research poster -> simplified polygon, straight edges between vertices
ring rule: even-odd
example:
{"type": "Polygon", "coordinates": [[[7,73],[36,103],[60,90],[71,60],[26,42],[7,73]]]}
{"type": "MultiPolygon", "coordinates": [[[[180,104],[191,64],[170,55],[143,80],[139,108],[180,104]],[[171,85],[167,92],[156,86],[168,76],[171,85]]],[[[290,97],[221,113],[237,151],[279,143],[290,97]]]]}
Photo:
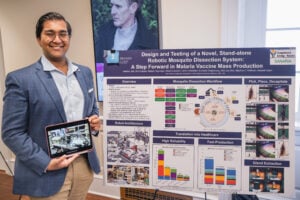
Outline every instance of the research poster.
{"type": "Polygon", "coordinates": [[[154,188],[173,190],[200,192],[232,192],[252,194],[260,193],[274,195],[293,196],[295,185],[294,125],[295,95],[295,48],[220,48],[216,49],[194,49],[114,51],[107,51],[105,57],[103,86],[104,90],[104,131],[105,183],[112,186],[154,188]]]}

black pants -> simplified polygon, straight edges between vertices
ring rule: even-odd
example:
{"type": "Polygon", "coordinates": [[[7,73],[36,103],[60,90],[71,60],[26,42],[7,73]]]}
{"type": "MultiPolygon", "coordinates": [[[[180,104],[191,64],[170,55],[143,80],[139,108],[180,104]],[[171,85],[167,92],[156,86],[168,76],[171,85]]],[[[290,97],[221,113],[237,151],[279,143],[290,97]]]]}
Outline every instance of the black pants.
{"type": "Polygon", "coordinates": [[[257,196],[255,195],[238,194],[232,194],[232,200],[259,200],[257,196]]]}

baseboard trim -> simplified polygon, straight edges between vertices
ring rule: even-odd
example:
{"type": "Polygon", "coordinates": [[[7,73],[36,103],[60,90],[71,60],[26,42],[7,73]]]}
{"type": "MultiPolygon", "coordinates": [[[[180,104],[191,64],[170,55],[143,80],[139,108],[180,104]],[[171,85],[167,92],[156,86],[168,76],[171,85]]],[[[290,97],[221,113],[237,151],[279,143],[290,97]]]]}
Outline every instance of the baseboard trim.
{"type": "Polygon", "coordinates": [[[89,194],[97,195],[98,196],[105,197],[113,199],[120,200],[120,198],[115,196],[102,193],[100,193],[93,191],[89,191],[89,194]]]}

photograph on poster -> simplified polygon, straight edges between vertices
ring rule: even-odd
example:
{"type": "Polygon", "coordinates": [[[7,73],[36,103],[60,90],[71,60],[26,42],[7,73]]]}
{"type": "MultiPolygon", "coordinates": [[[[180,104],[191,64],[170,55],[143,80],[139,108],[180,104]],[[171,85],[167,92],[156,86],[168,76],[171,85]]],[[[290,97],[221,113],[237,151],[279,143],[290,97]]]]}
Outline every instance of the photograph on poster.
{"type": "Polygon", "coordinates": [[[275,102],[288,102],[289,100],[289,96],[288,92],[289,94],[289,89],[288,85],[280,85],[278,86],[274,86],[271,88],[270,95],[270,99],[275,102]]]}
{"type": "Polygon", "coordinates": [[[278,139],[289,139],[289,123],[278,123],[278,132],[277,130],[278,134],[278,139]]]}
{"type": "Polygon", "coordinates": [[[278,107],[278,121],[288,121],[289,119],[288,114],[289,116],[289,106],[286,104],[279,104],[278,107]]]}
{"type": "Polygon", "coordinates": [[[250,167],[249,187],[249,191],[258,192],[264,192],[279,193],[283,193],[284,191],[283,178],[284,180],[284,172],[283,168],[274,168],[254,167],[250,167]]]}
{"type": "Polygon", "coordinates": [[[260,157],[264,158],[275,158],[276,151],[275,150],[275,142],[273,141],[257,141],[256,144],[256,155],[259,159],[260,157]]]}
{"type": "Polygon", "coordinates": [[[104,72],[104,61],[105,51],[110,50],[127,50],[150,49],[159,49],[158,12],[157,0],[91,0],[92,21],[94,45],[94,53],[96,66],[98,94],[98,101],[103,101],[103,93],[102,83],[104,72]]]}
{"type": "Polygon", "coordinates": [[[150,158],[149,151],[149,130],[145,131],[137,131],[131,130],[133,131],[109,131],[107,134],[107,154],[108,162],[114,163],[116,162],[121,163],[132,163],[149,164],[149,156],[150,158]]]}
{"type": "Polygon", "coordinates": [[[114,165],[107,165],[107,175],[108,183],[122,185],[146,186],[150,185],[149,184],[149,167],[137,166],[114,165]]]}
{"type": "Polygon", "coordinates": [[[276,114],[275,105],[273,104],[258,104],[256,108],[257,108],[257,112],[256,114],[257,120],[265,120],[274,121],[276,116],[276,114]]]}
{"type": "Polygon", "coordinates": [[[258,90],[257,87],[259,86],[251,85],[247,85],[246,87],[247,89],[247,93],[245,94],[247,94],[246,98],[248,102],[255,101],[257,101],[257,95],[258,97],[257,90],[258,90]]]}
{"type": "Polygon", "coordinates": [[[275,139],[276,132],[275,129],[275,123],[265,122],[261,123],[257,123],[256,127],[256,131],[257,139],[275,139]]]}

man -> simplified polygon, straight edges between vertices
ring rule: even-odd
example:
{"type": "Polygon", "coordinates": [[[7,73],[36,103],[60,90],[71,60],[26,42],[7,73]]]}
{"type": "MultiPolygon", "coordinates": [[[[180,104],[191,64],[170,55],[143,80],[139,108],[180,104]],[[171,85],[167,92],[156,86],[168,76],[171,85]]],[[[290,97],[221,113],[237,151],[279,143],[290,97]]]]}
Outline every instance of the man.
{"type": "Polygon", "coordinates": [[[103,58],[103,50],[116,50],[149,49],[158,49],[158,39],[154,35],[151,30],[149,30],[144,20],[140,10],[142,4],[142,0],[111,0],[111,12],[112,20],[106,24],[101,27],[95,42],[95,55],[97,63],[102,63],[104,59],[103,58]]]}
{"type": "Polygon", "coordinates": [[[45,127],[49,125],[69,121],[73,121],[85,118],[89,119],[92,131],[97,132],[100,128],[100,120],[98,116],[98,109],[93,88],[93,79],[91,71],[89,68],[73,63],[66,57],[66,53],[69,47],[72,31],[70,24],[66,21],[64,17],[58,13],[50,12],[40,17],[36,26],[36,39],[42,50],[43,54],[39,60],[31,65],[8,74],[6,78],[6,90],[4,96],[2,127],[2,138],[4,143],[16,154],[13,193],[28,195],[34,200],[84,200],[93,179],[93,172],[100,173],[100,166],[95,150],[85,154],[68,156],[64,155],[58,158],[50,159],[47,150],[47,142],[45,136],[45,127]]]}

